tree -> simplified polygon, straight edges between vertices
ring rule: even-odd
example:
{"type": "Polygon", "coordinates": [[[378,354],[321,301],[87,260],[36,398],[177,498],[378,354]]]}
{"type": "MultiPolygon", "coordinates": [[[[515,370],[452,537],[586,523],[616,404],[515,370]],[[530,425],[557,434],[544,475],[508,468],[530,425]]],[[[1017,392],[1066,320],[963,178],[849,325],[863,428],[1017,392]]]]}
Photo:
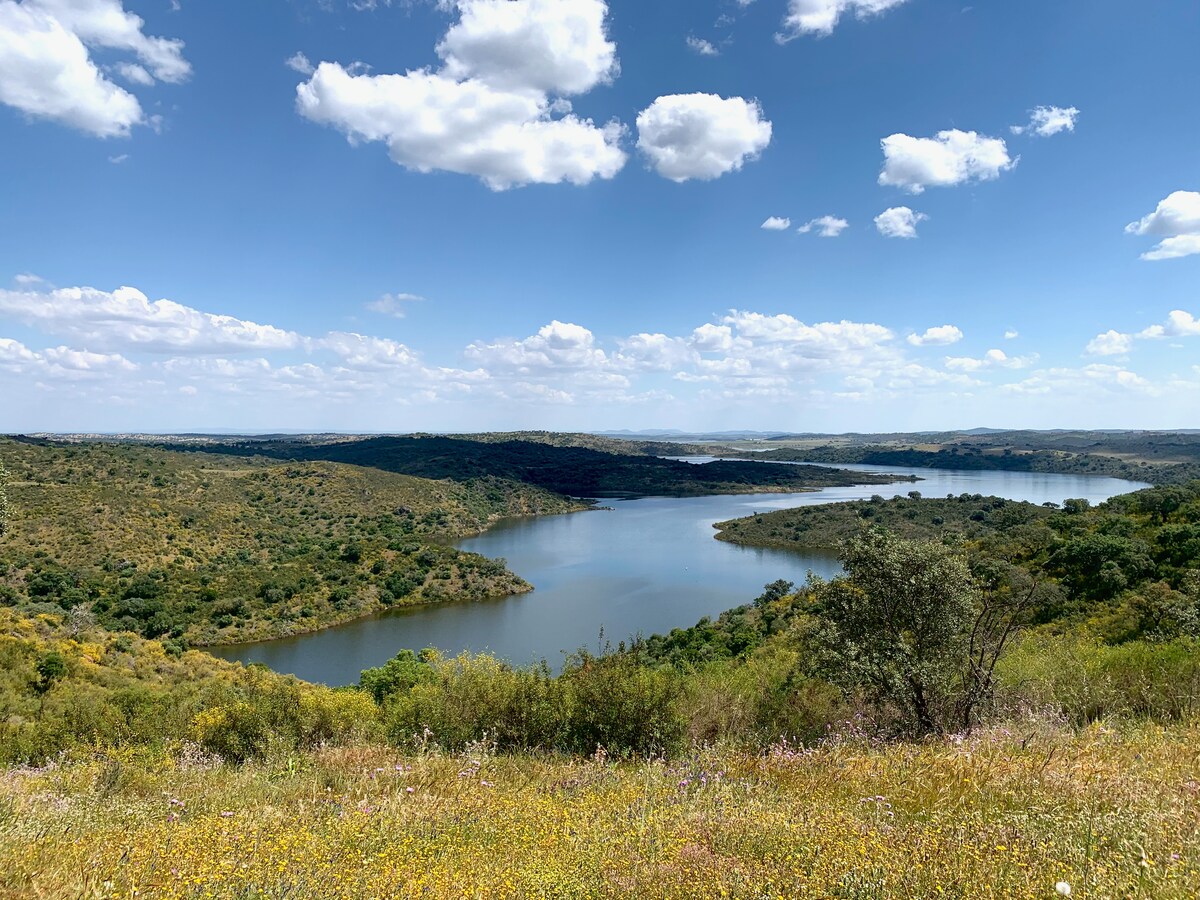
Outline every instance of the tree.
{"type": "Polygon", "coordinates": [[[9,483],[9,473],[0,460],[0,537],[3,537],[7,532],[10,513],[10,509],[7,490],[9,483]]]}
{"type": "Polygon", "coordinates": [[[58,651],[50,651],[41,656],[36,666],[36,670],[38,674],[38,679],[34,686],[37,693],[44,694],[57,682],[68,674],[68,667],[65,658],[58,651]]]}
{"type": "Polygon", "coordinates": [[[983,583],[976,580],[964,556],[939,543],[903,540],[881,528],[873,528],[844,543],[840,557],[847,574],[827,583],[812,583],[818,622],[817,640],[828,674],[846,687],[867,689],[879,703],[900,709],[906,728],[918,734],[939,733],[952,726],[970,730],[981,703],[992,694],[994,668],[1002,650],[1040,595],[1037,582],[998,562],[983,583]]]}

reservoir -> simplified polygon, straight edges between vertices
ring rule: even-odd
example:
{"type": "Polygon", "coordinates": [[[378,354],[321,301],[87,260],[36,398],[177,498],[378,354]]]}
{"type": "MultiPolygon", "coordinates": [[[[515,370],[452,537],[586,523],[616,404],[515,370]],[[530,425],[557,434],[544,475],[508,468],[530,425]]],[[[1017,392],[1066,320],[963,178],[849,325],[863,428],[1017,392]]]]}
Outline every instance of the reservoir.
{"type": "Polygon", "coordinates": [[[533,593],[490,601],[442,604],[389,612],[311,634],[262,643],[210,648],[210,652],[225,659],[256,663],[312,681],[336,686],[356,683],[361,669],[381,665],[401,650],[435,647],[448,654],[487,651],[521,666],[545,659],[556,670],[566,654],[582,647],[594,651],[641,634],[665,633],[753,600],[767,583],[780,579],[803,583],[809,570],[829,578],[841,569],[832,555],[746,548],[715,540],[713,523],[775,509],[903,494],[915,489],[932,498],[970,493],[1038,503],[1083,497],[1095,503],[1148,485],[1113,478],[996,471],[965,471],[846,465],[838,468],[919,476],[919,483],[838,487],[800,494],[767,494],[605,501],[612,509],[502,522],[484,534],[457,542],[460,549],[508,561],[509,567],[535,587],[533,593]]]}

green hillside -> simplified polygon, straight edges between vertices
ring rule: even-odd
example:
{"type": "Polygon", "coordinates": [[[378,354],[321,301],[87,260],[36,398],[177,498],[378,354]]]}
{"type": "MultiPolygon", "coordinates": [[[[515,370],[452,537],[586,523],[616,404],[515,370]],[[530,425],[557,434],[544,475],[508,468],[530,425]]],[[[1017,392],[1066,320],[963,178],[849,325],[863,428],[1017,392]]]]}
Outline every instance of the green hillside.
{"type": "Polygon", "coordinates": [[[66,444],[8,440],[0,443],[0,455],[10,471],[11,524],[0,548],[0,602],[30,610],[87,608],[106,626],[187,644],[230,643],[300,633],[400,605],[501,596],[529,589],[502,564],[446,546],[449,539],[478,532],[501,516],[562,513],[584,505],[529,485],[484,476],[464,482],[435,481],[324,461],[297,463],[194,452],[180,453],[133,444],[66,444]]]}

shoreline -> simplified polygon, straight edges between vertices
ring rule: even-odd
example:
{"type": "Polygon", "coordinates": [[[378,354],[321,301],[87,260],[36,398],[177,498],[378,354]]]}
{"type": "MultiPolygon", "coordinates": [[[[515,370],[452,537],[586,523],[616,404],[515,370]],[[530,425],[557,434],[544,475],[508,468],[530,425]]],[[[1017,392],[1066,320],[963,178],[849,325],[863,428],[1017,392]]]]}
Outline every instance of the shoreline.
{"type": "MultiPolygon", "coordinates": [[[[922,481],[919,476],[898,476],[895,480],[883,482],[869,481],[855,482],[850,485],[826,485],[821,487],[788,488],[772,486],[755,486],[763,489],[731,491],[719,491],[691,494],[636,494],[598,496],[591,498],[572,498],[580,501],[579,508],[555,512],[495,517],[483,528],[433,542],[443,546],[457,547],[458,542],[478,537],[505,523],[526,520],[535,520],[555,516],[611,510],[599,504],[605,500],[623,501],[657,499],[685,500],[718,497],[817,493],[831,487],[855,486],[874,487],[922,481]]],[[[191,648],[205,652],[220,659],[224,657],[210,651],[222,648],[239,650],[314,635],[326,631],[394,613],[458,603],[483,602],[527,595],[536,589],[518,573],[507,570],[515,577],[528,586],[524,589],[481,598],[451,597],[413,603],[395,604],[357,613],[312,627],[300,627],[290,632],[269,637],[257,637],[246,640],[190,644],[191,648]]],[[[887,477],[888,473],[854,473],[859,474],[875,474],[879,477],[887,477]]]]}

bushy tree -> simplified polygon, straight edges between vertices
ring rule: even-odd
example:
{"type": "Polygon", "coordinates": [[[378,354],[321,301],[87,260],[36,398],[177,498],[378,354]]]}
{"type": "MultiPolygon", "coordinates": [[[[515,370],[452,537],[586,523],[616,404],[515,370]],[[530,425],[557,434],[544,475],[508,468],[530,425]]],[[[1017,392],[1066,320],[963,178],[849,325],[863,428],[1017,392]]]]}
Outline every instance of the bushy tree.
{"type": "Polygon", "coordinates": [[[817,640],[828,676],[849,688],[864,689],[882,704],[900,710],[906,729],[922,735],[953,728],[970,728],[980,705],[991,694],[995,661],[1039,594],[1037,583],[1001,563],[977,581],[965,557],[941,543],[903,540],[881,528],[868,529],[844,544],[840,557],[847,574],[826,583],[814,581],[812,587],[818,623],[817,640]]]}

